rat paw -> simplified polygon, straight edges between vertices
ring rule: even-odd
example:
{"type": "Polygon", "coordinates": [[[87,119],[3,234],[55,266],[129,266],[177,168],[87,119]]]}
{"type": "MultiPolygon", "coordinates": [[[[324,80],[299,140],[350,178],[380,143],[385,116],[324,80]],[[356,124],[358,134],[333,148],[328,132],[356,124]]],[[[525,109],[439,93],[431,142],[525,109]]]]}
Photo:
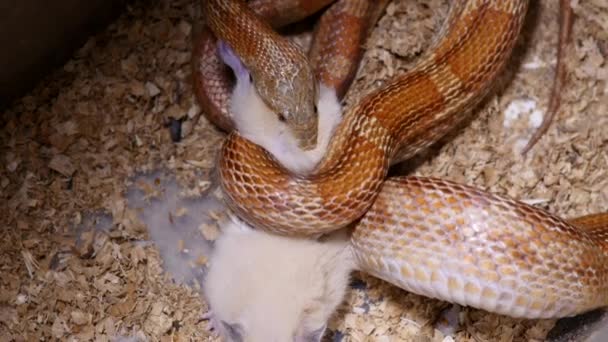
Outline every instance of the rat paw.
{"type": "Polygon", "coordinates": [[[218,326],[215,318],[214,317],[213,312],[210,310],[206,311],[208,312],[201,313],[199,320],[202,321],[207,321],[208,323],[206,329],[207,332],[212,333],[217,333],[218,329],[218,326]]]}
{"type": "Polygon", "coordinates": [[[443,310],[440,314],[440,316],[436,324],[435,328],[442,332],[446,336],[454,336],[460,325],[459,316],[461,309],[459,305],[455,304],[443,310]]]}

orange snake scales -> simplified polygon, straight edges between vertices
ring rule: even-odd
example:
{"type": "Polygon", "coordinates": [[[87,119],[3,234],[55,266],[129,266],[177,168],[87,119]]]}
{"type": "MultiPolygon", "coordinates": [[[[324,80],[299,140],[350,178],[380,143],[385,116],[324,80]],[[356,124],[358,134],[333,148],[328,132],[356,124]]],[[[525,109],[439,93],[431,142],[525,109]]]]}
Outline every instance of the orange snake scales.
{"type": "MultiPolygon", "coordinates": [[[[196,66],[198,96],[212,121],[231,132],[222,147],[219,163],[220,181],[230,207],[253,227],[273,233],[309,237],[347,227],[352,229],[351,246],[359,268],[411,292],[517,317],[546,318],[573,315],[608,304],[608,265],[606,261],[606,216],[602,214],[565,221],[543,210],[503,197],[451,182],[432,178],[400,177],[386,179],[389,166],[410,157],[435,142],[461,121],[490,91],[492,84],[507,62],[521,29],[528,5],[525,0],[460,0],[452,2],[446,23],[428,51],[413,69],[388,81],[384,86],[369,94],[344,114],[319,165],[310,173],[296,173],[289,170],[263,148],[244,138],[235,130],[225,107],[213,105],[212,87],[205,84],[205,64],[196,66]]],[[[255,70],[270,70],[290,61],[275,54],[275,48],[286,43],[271,44],[267,39],[279,39],[270,26],[257,17],[241,1],[210,0],[202,2],[206,23],[213,34],[229,44],[256,78],[281,78],[277,73],[267,76],[255,70]]],[[[299,131],[302,124],[292,117],[285,117],[304,151],[310,148],[311,136],[299,131]]],[[[306,118],[315,126],[318,119],[309,106],[298,114],[287,111],[287,116],[306,118]]],[[[315,99],[316,85],[310,86],[308,76],[293,89],[310,89],[305,97],[315,99]]],[[[207,31],[206,44],[199,44],[196,55],[216,49],[207,31]]],[[[313,64],[309,71],[323,80],[322,72],[313,64]]],[[[365,12],[374,21],[378,10],[369,7],[365,12]]],[[[280,112],[283,108],[267,100],[270,107],[280,112]]],[[[259,7],[257,13],[286,13],[290,11],[263,12],[259,7]]],[[[266,81],[256,80],[257,88],[266,81]]]]}

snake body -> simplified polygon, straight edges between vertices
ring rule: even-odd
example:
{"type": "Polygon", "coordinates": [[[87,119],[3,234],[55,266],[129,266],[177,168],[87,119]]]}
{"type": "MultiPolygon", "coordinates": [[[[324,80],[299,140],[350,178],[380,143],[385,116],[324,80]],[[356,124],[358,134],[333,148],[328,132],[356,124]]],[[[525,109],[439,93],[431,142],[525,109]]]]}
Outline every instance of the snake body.
{"type": "Polygon", "coordinates": [[[587,216],[567,222],[542,210],[513,200],[449,181],[420,177],[398,177],[387,180],[372,207],[355,227],[351,239],[358,266],[364,271],[414,293],[474,307],[515,317],[538,318],[552,318],[576,315],[608,304],[608,259],[606,237],[608,226],[605,214],[587,216]]]}
{"type": "MultiPolygon", "coordinates": [[[[435,142],[466,117],[467,113],[489,93],[492,83],[504,67],[519,35],[528,5],[525,0],[460,0],[452,3],[446,22],[428,52],[413,69],[388,81],[385,86],[369,94],[347,112],[337,129],[326,154],[314,172],[307,174],[291,173],[263,148],[240,136],[238,131],[231,131],[222,148],[219,161],[220,179],[229,206],[243,219],[256,228],[279,234],[307,237],[347,227],[352,231],[351,239],[352,251],[360,269],[411,292],[516,317],[545,318],[569,316],[608,305],[608,273],[606,243],[608,217],[602,214],[566,221],[546,211],[510,199],[444,180],[416,177],[386,178],[389,165],[408,158],[435,142]]],[[[247,27],[250,17],[239,15],[247,8],[237,1],[208,0],[204,9],[212,32],[234,46],[247,45],[266,38],[261,32],[253,30],[247,39],[230,31],[231,25],[214,25],[225,15],[234,21],[244,20],[238,25],[247,27]],[[223,6],[223,14],[209,8],[223,6]]]]}
{"type": "MultiPolygon", "coordinates": [[[[362,216],[372,204],[386,176],[390,164],[408,158],[420,150],[435,142],[466,117],[465,113],[477,104],[491,88],[492,82],[504,66],[517,39],[527,7],[527,1],[455,1],[445,27],[429,52],[415,68],[388,81],[386,85],[366,96],[346,113],[331,142],[324,158],[314,174],[302,175],[290,173],[262,148],[244,139],[235,131],[230,134],[222,148],[219,164],[222,186],[228,198],[231,208],[253,226],[273,232],[310,236],[344,227],[362,216]]],[[[239,40],[232,44],[247,44],[239,40]]],[[[221,27],[215,30],[221,35],[221,27]]]]}

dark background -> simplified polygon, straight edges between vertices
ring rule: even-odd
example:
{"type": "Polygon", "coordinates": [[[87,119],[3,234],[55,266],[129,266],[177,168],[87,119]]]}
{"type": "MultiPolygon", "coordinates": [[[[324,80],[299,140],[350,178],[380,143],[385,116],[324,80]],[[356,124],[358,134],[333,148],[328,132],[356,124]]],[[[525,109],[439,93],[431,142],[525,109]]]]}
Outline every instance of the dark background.
{"type": "Polygon", "coordinates": [[[126,4],[128,0],[0,0],[0,110],[8,106],[12,101],[26,93],[43,77],[55,68],[62,66],[75,50],[82,46],[90,35],[102,30],[115,18],[119,15],[126,4]]]}

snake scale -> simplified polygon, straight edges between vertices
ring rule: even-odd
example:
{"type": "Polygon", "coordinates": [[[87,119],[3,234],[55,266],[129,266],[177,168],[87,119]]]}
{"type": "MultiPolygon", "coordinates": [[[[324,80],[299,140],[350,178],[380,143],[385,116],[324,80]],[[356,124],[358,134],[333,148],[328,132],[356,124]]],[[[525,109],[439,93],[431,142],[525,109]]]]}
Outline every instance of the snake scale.
{"type": "MultiPolygon", "coordinates": [[[[463,120],[490,91],[493,82],[503,69],[518,38],[528,6],[525,0],[461,0],[452,2],[449,14],[435,41],[414,68],[387,81],[385,85],[369,94],[346,112],[317,168],[311,173],[293,173],[261,147],[239,135],[225,106],[228,97],[217,90],[229,87],[227,79],[220,81],[210,75],[222,67],[220,59],[213,56],[215,48],[213,35],[228,43],[251,71],[259,88],[267,71],[276,84],[281,82],[280,68],[290,60],[281,56],[276,47],[287,44],[273,41],[282,39],[265,20],[281,14],[304,18],[305,11],[276,10],[250,2],[248,8],[243,1],[211,0],[202,2],[207,28],[194,56],[212,55],[195,66],[197,94],[210,120],[230,132],[221,149],[219,161],[220,181],[231,209],[252,226],[276,234],[309,237],[347,227],[352,230],[351,241],[353,253],[360,269],[411,292],[515,317],[550,318],[574,315],[608,304],[607,215],[599,214],[567,221],[539,208],[463,185],[440,179],[416,177],[386,177],[391,164],[407,159],[435,142],[463,120]]],[[[269,106],[277,110],[279,117],[290,122],[304,151],[316,135],[304,132],[299,118],[307,118],[308,128],[318,123],[313,107],[288,104],[282,107],[268,99],[269,106]]],[[[317,91],[314,78],[325,79],[313,55],[321,50],[313,44],[310,67],[294,87],[309,94],[295,96],[296,101],[314,101],[317,91]]],[[[369,18],[356,31],[365,35],[380,11],[372,6],[361,11],[369,18]]],[[[342,97],[354,69],[347,66],[347,71],[333,86],[342,97]]],[[[317,11],[332,1],[312,2],[308,13],[317,11]]],[[[274,23],[277,28],[293,19],[279,17],[274,23]]],[[[303,52],[288,49],[297,59],[306,59],[303,52]]],[[[361,57],[357,49],[354,60],[361,57]]]]}

